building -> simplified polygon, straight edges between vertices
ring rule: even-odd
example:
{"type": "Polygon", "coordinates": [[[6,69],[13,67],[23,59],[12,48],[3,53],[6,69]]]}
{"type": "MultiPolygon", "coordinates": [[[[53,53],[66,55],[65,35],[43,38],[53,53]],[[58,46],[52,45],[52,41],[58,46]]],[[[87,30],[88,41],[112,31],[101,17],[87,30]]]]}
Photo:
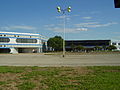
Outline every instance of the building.
{"type": "Polygon", "coordinates": [[[111,44],[112,45],[116,46],[117,50],[120,51],[120,41],[112,41],[111,44]]]}
{"type": "Polygon", "coordinates": [[[66,45],[65,48],[66,46],[66,51],[72,51],[73,49],[73,47],[80,46],[82,46],[88,50],[94,50],[94,47],[98,47],[96,46],[101,47],[109,47],[107,46],[111,45],[111,40],[67,40],[65,41],[66,45]]]}
{"type": "Polygon", "coordinates": [[[38,53],[46,51],[47,47],[47,39],[46,37],[39,34],[25,33],[9,32],[0,32],[0,53],[29,53],[36,52],[38,53]]]}

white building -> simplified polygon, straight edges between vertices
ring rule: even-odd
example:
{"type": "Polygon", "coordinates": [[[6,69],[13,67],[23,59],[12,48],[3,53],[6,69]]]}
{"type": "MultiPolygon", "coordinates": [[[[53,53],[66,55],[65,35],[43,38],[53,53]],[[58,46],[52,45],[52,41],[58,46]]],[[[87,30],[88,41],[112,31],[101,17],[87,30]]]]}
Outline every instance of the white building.
{"type": "Polygon", "coordinates": [[[117,41],[112,41],[111,44],[112,45],[116,46],[117,50],[120,51],[120,41],[119,40],[117,41]]]}
{"type": "Polygon", "coordinates": [[[47,39],[46,37],[39,34],[25,33],[9,32],[0,32],[0,53],[28,53],[37,52],[41,52],[45,51],[45,50],[47,47],[47,39]]]}

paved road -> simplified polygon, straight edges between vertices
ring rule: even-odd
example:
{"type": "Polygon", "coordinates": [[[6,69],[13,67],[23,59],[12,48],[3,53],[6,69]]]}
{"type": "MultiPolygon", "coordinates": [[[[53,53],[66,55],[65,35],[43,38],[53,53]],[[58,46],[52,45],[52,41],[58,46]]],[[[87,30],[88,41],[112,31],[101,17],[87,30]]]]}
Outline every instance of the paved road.
{"type": "Polygon", "coordinates": [[[64,58],[59,55],[49,55],[33,54],[0,54],[0,66],[36,66],[45,67],[52,66],[50,67],[67,66],[74,66],[72,67],[77,66],[104,66],[102,65],[109,66],[120,66],[120,54],[102,54],[94,55],[96,54],[84,55],[68,55],[64,58]]]}

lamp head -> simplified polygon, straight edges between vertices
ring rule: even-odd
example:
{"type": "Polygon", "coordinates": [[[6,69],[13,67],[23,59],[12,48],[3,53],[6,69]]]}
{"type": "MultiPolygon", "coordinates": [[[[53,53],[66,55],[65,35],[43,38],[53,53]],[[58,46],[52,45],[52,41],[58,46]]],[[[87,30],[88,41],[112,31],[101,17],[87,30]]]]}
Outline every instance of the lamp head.
{"type": "Polygon", "coordinates": [[[71,12],[71,8],[70,5],[67,9],[68,12],[71,12]]]}
{"type": "Polygon", "coordinates": [[[58,13],[59,12],[61,12],[61,7],[59,5],[57,8],[58,13]]]}

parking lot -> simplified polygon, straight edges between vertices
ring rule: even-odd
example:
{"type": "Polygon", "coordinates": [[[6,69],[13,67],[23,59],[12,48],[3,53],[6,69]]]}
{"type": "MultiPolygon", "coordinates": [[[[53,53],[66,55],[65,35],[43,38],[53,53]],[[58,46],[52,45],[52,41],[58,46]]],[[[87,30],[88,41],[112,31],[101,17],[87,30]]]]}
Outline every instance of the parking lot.
{"type": "Polygon", "coordinates": [[[51,55],[35,54],[0,54],[0,66],[32,66],[49,67],[49,66],[52,67],[69,66],[96,66],[119,66],[120,64],[120,54],[99,54],[95,55],[97,54],[76,55],[66,55],[66,57],[64,58],[60,55],[51,55]]]}

